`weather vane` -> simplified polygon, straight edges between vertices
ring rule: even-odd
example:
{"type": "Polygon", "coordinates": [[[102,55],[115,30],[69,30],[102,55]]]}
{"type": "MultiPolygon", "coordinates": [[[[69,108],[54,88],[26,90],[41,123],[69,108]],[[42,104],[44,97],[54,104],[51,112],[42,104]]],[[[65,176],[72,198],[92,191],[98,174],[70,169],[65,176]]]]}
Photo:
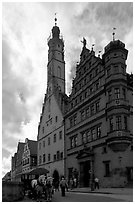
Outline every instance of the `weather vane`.
{"type": "Polygon", "coordinates": [[[113,37],[113,41],[115,41],[115,32],[114,32],[116,29],[117,28],[113,28],[113,34],[112,32],[113,37]]]}
{"type": "Polygon", "coordinates": [[[86,40],[83,36],[83,41],[80,42],[82,42],[84,47],[86,47],[86,40]]]}
{"type": "Polygon", "coordinates": [[[57,25],[57,21],[56,14],[58,13],[55,13],[55,26],[57,25]]]}

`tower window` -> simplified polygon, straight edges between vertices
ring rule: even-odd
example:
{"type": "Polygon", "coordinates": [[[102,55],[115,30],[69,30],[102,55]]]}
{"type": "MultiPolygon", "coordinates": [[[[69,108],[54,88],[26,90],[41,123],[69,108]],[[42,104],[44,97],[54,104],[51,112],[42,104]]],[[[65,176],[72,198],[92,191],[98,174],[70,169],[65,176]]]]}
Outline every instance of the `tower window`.
{"type": "Polygon", "coordinates": [[[61,77],[61,67],[58,66],[58,77],[61,77]]]}
{"type": "Polygon", "coordinates": [[[43,154],[43,164],[45,161],[45,154],[43,154]]]}
{"type": "Polygon", "coordinates": [[[127,130],[127,116],[124,116],[124,129],[127,130]]]}
{"type": "Polygon", "coordinates": [[[110,131],[113,131],[113,118],[111,118],[109,119],[110,123],[110,131]]]}
{"type": "Polygon", "coordinates": [[[121,120],[121,116],[116,116],[116,130],[120,130],[122,127],[121,120]]]}
{"type": "Polygon", "coordinates": [[[118,99],[120,98],[120,89],[119,88],[115,88],[115,98],[118,99]]]}

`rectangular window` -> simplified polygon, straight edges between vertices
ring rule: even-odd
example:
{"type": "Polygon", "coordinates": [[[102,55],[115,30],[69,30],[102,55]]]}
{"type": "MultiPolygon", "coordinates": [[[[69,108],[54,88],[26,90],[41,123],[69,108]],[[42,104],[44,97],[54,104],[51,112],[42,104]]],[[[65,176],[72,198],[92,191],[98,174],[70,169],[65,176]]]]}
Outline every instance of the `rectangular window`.
{"type": "Polygon", "coordinates": [[[101,136],[101,126],[98,126],[97,129],[97,138],[100,138],[101,136]]]}
{"type": "Polygon", "coordinates": [[[90,94],[94,93],[93,92],[93,87],[91,87],[90,90],[90,94]]]}
{"type": "Polygon", "coordinates": [[[43,147],[45,147],[45,139],[43,142],[43,147]]]}
{"type": "Polygon", "coordinates": [[[96,112],[100,111],[99,110],[99,102],[100,101],[96,102],[96,112]]]}
{"type": "Polygon", "coordinates": [[[73,125],[73,119],[71,117],[70,122],[70,127],[74,126],[73,125]]]}
{"type": "Polygon", "coordinates": [[[89,117],[90,112],[89,107],[86,109],[86,117],[89,117]]]}
{"type": "Polygon", "coordinates": [[[118,99],[120,98],[120,89],[119,88],[115,88],[115,98],[118,99]]]}
{"type": "Polygon", "coordinates": [[[96,139],[96,135],[95,128],[91,130],[91,134],[92,140],[95,140],[96,139]]]}
{"type": "Polygon", "coordinates": [[[44,135],[44,127],[42,127],[42,132],[44,135]]]}
{"type": "Polygon", "coordinates": [[[124,129],[127,130],[128,129],[127,124],[127,116],[124,116],[124,129]]]}
{"type": "Polygon", "coordinates": [[[91,115],[95,114],[94,113],[94,104],[92,104],[91,107],[91,115]]]}
{"type": "Polygon", "coordinates": [[[107,70],[107,77],[111,75],[111,69],[110,66],[107,70]]]}
{"type": "Polygon", "coordinates": [[[123,90],[123,98],[126,99],[126,91],[124,87],[123,90]]]}
{"type": "Polygon", "coordinates": [[[48,145],[50,145],[50,137],[48,137],[48,145]]]}
{"type": "Polygon", "coordinates": [[[59,134],[59,139],[62,139],[62,131],[60,131],[59,134]]]}
{"type": "Polygon", "coordinates": [[[121,116],[116,116],[116,130],[121,130],[122,128],[121,120],[121,116]]]}
{"type": "Polygon", "coordinates": [[[90,129],[87,133],[87,141],[90,142],[91,140],[91,134],[90,129]]]}
{"type": "Polygon", "coordinates": [[[77,117],[75,114],[74,119],[74,125],[76,125],[77,117]]]}
{"type": "Polygon", "coordinates": [[[82,111],[81,114],[81,120],[83,121],[85,118],[85,111],[82,111]]]}
{"type": "Polygon", "coordinates": [[[61,159],[60,158],[60,153],[61,152],[57,151],[57,160],[61,159]]]}
{"type": "Polygon", "coordinates": [[[92,74],[90,74],[89,77],[90,81],[92,78],[92,74]]]}
{"type": "Polygon", "coordinates": [[[70,143],[72,149],[73,148],[77,146],[77,135],[74,135],[76,136],[72,136],[70,139],[70,143]]]}
{"type": "Polygon", "coordinates": [[[112,98],[112,91],[110,89],[108,92],[108,100],[109,102],[112,98]]]}
{"type": "Polygon", "coordinates": [[[50,161],[50,154],[48,154],[48,161],[50,161]]]}
{"type": "Polygon", "coordinates": [[[63,152],[61,152],[60,155],[61,159],[63,159],[63,152]]]}
{"type": "Polygon", "coordinates": [[[45,163],[46,159],[45,158],[45,154],[43,154],[43,163],[45,163]]]}
{"type": "Polygon", "coordinates": [[[83,145],[85,143],[87,143],[87,137],[86,133],[83,133],[82,136],[82,141],[83,145]]]}
{"type": "Polygon", "coordinates": [[[110,131],[113,131],[113,118],[111,118],[109,119],[110,123],[110,131]]]}
{"type": "Polygon", "coordinates": [[[110,161],[106,161],[104,162],[105,170],[105,176],[108,177],[110,176],[110,161]]]}
{"type": "Polygon", "coordinates": [[[99,88],[99,83],[100,82],[96,83],[96,90],[100,89],[99,88]]]}
{"type": "Polygon", "coordinates": [[[54,156],[54,161],[56,161],[56,153],[54,156]]]}
{"type": "Polygon", "coordinates": [[[54,144],[56,141],[56,134],[54,134],[54,144]]]}
{"type": "Polygon", "coordinates": [[[40,165],[42,161],[42,157],[40,155],[39,157],[39,163],[40,165]]]}

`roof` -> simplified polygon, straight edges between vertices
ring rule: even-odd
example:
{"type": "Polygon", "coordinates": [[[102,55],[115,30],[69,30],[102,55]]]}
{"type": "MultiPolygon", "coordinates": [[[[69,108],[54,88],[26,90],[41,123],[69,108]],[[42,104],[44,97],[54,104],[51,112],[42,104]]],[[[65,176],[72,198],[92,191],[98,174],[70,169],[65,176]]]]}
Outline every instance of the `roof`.
{"type": "Polygon", "coordinates": [[[28,139],[28,144],[31,156],[32,155],[36,155],[37,153],[37,141],[31,140],[28,139]]]}

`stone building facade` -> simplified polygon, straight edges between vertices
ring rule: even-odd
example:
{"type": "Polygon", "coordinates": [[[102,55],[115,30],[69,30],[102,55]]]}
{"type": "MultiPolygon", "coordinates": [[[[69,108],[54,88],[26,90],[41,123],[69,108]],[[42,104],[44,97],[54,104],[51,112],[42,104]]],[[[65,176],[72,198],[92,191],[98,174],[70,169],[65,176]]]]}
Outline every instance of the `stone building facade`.
{"type": "Polygon", "coordinates": [[[65,72],[64,49],[64,43],[63,39],[60,35],[60,29],[56,24],[57,19],[55,19],[55,25],[52,29],[51,35],[48,40],[48,44],[49,48],[48,53],[47,78],[47,90],[45,96],[40,119],[38,130],[38,134],[37,138],[38,144],[38,166],[45,168],[49,170],[49,174],[56,180],[60,179],[61,176],[64,175],[65,155],[64,142],[65,144],[64,137],[64,108],[66,96],[65,93],[65,72]]]}
{"type": "Polygon", "coordinates": [[[128,185],[127,183],[132,182],[133,160],[132,144],[133,132],[132,122],[133,120],[133,104],[132,100],[133,96],[133,76],[126,72],[126,61],[128,52],[125,48],[125,44],[118,40],[111,41],[105,48],[102,58],[99,56],[95,56],[95,52],[86,48],[86,41],[84,38],[82,51],[80,57],[80,61],[76,68],[76,76],[73,82],[72,92],[69,97],[68,106],[65,116],[65,127],[66,149],[66,176],[69,180],[72,177],[76,177],[78,181],[78,185],[82,187],[88,186],[92,186],[94,177],[98,177],[100,181],[100,185],[106,187],[115,187],[128,185]]]}

